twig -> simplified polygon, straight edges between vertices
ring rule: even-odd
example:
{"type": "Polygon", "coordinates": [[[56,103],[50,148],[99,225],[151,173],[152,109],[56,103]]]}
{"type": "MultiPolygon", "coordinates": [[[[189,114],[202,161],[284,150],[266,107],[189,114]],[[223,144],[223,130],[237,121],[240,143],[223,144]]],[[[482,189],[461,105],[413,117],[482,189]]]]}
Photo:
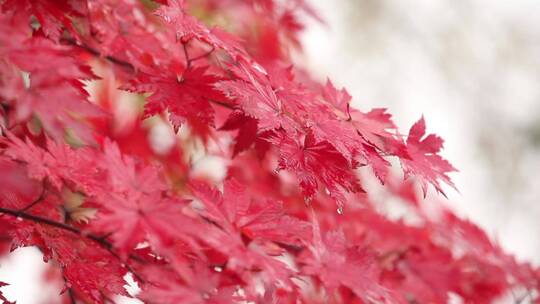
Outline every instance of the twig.
{"type": "MultiPolygon", "coordinates": [[[[61,40],[67,43],[67,44],[75,46],[80,48],[97,57],[104,58],[112,63],[128,68],[133,71],[137,71],[132,64],[126,61],[117,58],[113,56],[103,56],[99,51],[95,49],[85,45],[79,44],[73,39],[69,38],[64,38],[61,40]]],[[[194,61],[199,60],[209,55],[216,50],[212,45],[211,50],[195,57],[190,59],[187,47],[187,43],[182,43],[184,52],[184,55],[186,59],[186,67],[187,69],[191,68],[191,63],[194,61]]],[[[234,107],[226,103],[211,99],[207,99],[210,103],[227,108],[233,110],[234,107]]]]}
{"type": "MultiPolygon", "coordinates": [[[[91,233],[88,233],[70,225],[34,215],[21,211],[5,208],[0,207],[0,213],[2,213],[34,222],[65,230],[80,236],[85,237],[95,242],[107,250],[110,254],[123,263],[125,268],[135,276],[140,282],[144,283],[144,279],[133,270],[130,265],[124,262],[122,258],[113,250],[112,244],[101,237],[95,235],[91,233]]],[[[141,260],[130,254],[128,257],[138,261],[141,260]]]]}
{"type": "Polygon", "coordinates": [[[76,304],[76,301],[74,293],[72,289],[73,288],[68,288],[68,293],[70,300],[72,304],[76,304]]]}
{"type": "Polygon", "coordinates": [[[192,63],[193,62],[202,59],[208,56],[214,52],[216,47],[212,46],[211,49],[204,53],[194,57],[190,59],[192,63]]]}
{"type": "Polygon", "coordinates": [[[214,52],[216,48],[212,45],[210,50],[207,51],[201,54],[194,57],[190,57],[189,53],[187,48],[189,41],[187,42],[182,42],[182,44],[184,55],[186,62],[186,67],[189,69],[192,65],[192,63],[196,61],[204,58],[208,56],[214,52]]]}
{"type": "Polygon", "coordinates": [[[69,283],[66,277],[63,274],[64,284],[66,285],[68,297],[69,297],[71,304],[76,304],[76,300],[75,295],[72,288],[70,286],[69,288],[69,283]]]}
{"type": "Polygon", "coordinates": [[[187,43],[182,43],[183,50],[185,58],[186,63],[186,67],[188,70],[191,66],[191,63],[192,61],[189,56],[189,54],[187,48],[187,43]]]}
{"type": "Polygon", "coordinates": [[[16,210],[5,208],[0,207],[0,213],[2,213],[16,217],[21,218],[35,222],[54,227],[68,231],[78,235],[84,236],[92,240],[100,242],[102,245],[106,246],[106,244],[102,243],[99,238],[91,234],[85,234],[79,229],[64,223],[59,222],[48,219],[30,214],[23,211],[16,210]]]}
{"type": "Polygon", "coordinates": [[[46,187],[44,183],[42,185],[42,190],[39,196],[32,202],[28,205],[22,209],[19,210],[19,212],[24,212],[30,209],[37,204],[42,201],[45,197],[46,191],[46,187]]]}

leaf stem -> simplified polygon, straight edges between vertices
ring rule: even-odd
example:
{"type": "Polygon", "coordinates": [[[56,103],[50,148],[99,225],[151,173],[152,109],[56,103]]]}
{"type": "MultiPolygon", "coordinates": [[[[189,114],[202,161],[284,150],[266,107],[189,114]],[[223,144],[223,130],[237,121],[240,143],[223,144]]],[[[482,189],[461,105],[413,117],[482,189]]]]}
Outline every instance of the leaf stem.
{"type": "Polygon", "coordinates": [[[186,63],[186,69],[189,69],[191,67],[192,59],[191,60],[187,49],[187,41],[186,43],[182,42],[182,46],[186,63]]]}
{"type": "Polygon", "coordinates": [[[40,202],[45,198],[46,192],[46,187],[44,183],[42,185],[42,190],[40,194],[35,200],[19,211],[20,212],[24,212],[30,209],[34,206],[40,202]]]}

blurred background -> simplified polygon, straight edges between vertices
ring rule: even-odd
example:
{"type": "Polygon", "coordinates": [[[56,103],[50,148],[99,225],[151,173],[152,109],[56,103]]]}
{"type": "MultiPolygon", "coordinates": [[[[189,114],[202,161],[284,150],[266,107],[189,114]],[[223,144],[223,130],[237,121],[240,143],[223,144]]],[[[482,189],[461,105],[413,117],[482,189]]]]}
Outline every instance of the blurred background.
{"type": "MultiPolygon", "coordinates": [[[[304,54],[298,61],[321,79],[329,77],[339,86],[345,86],[354,98],[354,106],[365,111],[378,106],[388,108],[403,134],[421,115],[425,116],[429,132],[438,134],[446,140],[444,154],[460,171],[451,176],[460,192],[449,189],[447,203],[462,216],[470,219],[486,230],[491,237],[520,259],[540,264],[540,20],[540,0],[471,0],[449,1],[415,0],[404,1],[394,0],[310,0],[327,24],[322,24],[310,20],[303,36],[304,54]]],[[[3,289],[9,298],[16,299],[18,304],[48,303],[45,295],[56,293],[59,287],[41,285],[45,267],[37,250],[26,248],[18,250],[0,262],[0,278],[13,285],[3,289]]]]}
{"type": "Polygon", "coordinates": [[[449,1],[414,0],[407,1],[389,0],[352,0],[346,1],[310,0],[325,21],[327,25],[310,22],[303,38],[305,57],[303,62],[318,78],[330,77],[337,85],[346,87],[352,96],[354,106],[363,110],[379,107],[389,108],[401,132],[406,134],[410,126],[424,114],[429,132],[439,134],[445,141],[445,149],[442,154],[461,172],[450,174],[460,192],[448,189],[448,205],[486,230],[491,237],[520,259],[540,263],[540,120],[540,0],[471,0],[449,1]]]}

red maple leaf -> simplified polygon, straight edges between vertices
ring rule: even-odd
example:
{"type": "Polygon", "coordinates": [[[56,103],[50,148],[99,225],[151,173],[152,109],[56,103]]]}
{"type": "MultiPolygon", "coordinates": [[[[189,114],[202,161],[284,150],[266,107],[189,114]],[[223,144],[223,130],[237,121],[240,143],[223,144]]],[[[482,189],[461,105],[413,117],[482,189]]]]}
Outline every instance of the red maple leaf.
{"type": "Polygon", "coordinates": [[[328,78],[326,84],[322,89],[322,97],[334,107],[340,114],[346,114],[342,117],[348,120],[351,119],[350,112],[350,104],[352,97],[345,88],[338,90],[328,78]]]}
{"type": "Polygon", "coordinates": [[[224,186],[224,194],[202,182],[195,182],[191,183],[191,188],[195,196],[202,201],[205,207],[204,216],[215,222],[231,233],[238,232],[252,239],[256,239],[269,240],[282,243],[291,244],[298,244],[302,239],[308,235],[308,223],[286,215],[281,202],[270,200],[261,201],[249,197],[244,187],[234,180],[226,180],[224,186]]]}
{"type": "MultiPolygon", "coordinates": [[[[330,80],[320,85],[304,68],[293,67],[294,51],[300,49],[299,33],[305,28],[300,13],[319,19],[304,0],[169,0],[147,1],[87,0],[0,0],[0,254],[22,246],[36,246],[55,270],[49,277],[63,286],[61,302],[108,303],[117,295],[127,295],[124,286],[131,276],[142,291],[133,297],[152,303],[358,303],[447,302],[451,294],[465,303],[488,303],[514,293],[517,301],[539,301],[539,268],[517,261],[471,222],[461,219],[434,200],[423,202],[415,196],[413,178],[418,179],[424,191],[431,182],[439,192],[445,183],[452,185],[448,173],[456,170],[440,156],[443,141],[435,135],[426,135],[424,118],[413,125],[405,142],[386,109],[354,110],[347,89],[336,88],[330,80]],[[391,157],[400,159],[407,181],[393,177],[391,157]],[[359,166],[370,166],[383,185],[375,185],[359,166]],[[187,131],[174,134],[161,128],[168,120],[176,131],[183,125],[187,131]],[[117,89],[130,89],[131,95],[117,89]]],[[[7,302],[0,292],[0,301],[7,302]]]]}
{"type": "Polygon", "coordinates": [[[312,131],[303,136],[297,133],[294,137],[284,132],[274,132],[268,140],[279,148],[279,162],[278,169],[285,169],[294,172],[299,180],[303,193],[307,199],[312,198],[318,190],[319,182],[337,202],[340,207],[345,203],[345,192],[356,192],[362,190],[354,173],[350,167],[346,159],[331,145],[325,141],[317,141],[312,131]]]}
{"type": "Polygon", "coordinates": [[[276,93],[269,80],[263,75],[256,71],[251,72],[245,64],[241,64],[237,74],[241,79],[220,81],[215,86],[227,96],[237,102],[240,109],[248,116],[257,119],[259,132],[281,128],[288,130],[293,130],[298,126],[298,122],[295,121],[295,117],[288,107],[288,102],[276,93]]]}
{"type": "Polygon", "coordinates": [[[250,148],[257,138],[258,130],[258,123],[256,119],[250,117],[245,115],[242,111],[233,111],[230,115],[225,123],[220,128],[220,130],[228,131],[233,130],[238,130],[235,140],[233,151],[233,157],[237,155],[241,152],[250,148]]]}
{"type": "Polygon", "coordinates": [[[375,109],[367,113],[350,108],[351,97],[345,89],[337,90],[329,79],[321,92],[324,99],[331,107],[321,108],[319,114],[314,114],[310,120],[310,124],[317,139],[326,141],[333,145],[345,158],[349,160],[352,166],[363,165],[371,165],[376,176],[384,183],[389,164],[380,154],[379,150],[390,155],[396,154],[406,155],[404,145],[390,131],[396,129],[389,114],[385,113],[385,109],[375,109]]]}
{"type": "Polygon", "coordinates": [[[133,158],[121,154],[116,145],[105,142],[105,160],[103,164],[108,171],[108,182],[112,187],[107,192],[103,192],[96,196],[95,200],[103,207],[93,222],[93,229],[106,234],[112,233],[112,241],[122,254],[126,254],[138,244],[147,241],[157,242],[157,244],[168,245],[175,239],[178,232],[187,229],[196,229],[192,222],[184,214],[182,210],[187,201],[165,196],[163,192],[166,188],[157,169],[150,166],[139,167],[133,158]]]}
{"type": "MultiPolygon", "coordinates": [[[[103,112],[87,100],[88,94],[84,88],[83,80],[91,79],[95,77],[88,66],[74,58],[71,48],[55,44],[49,40],[39,37],[31,39],[20,40],[23,33],[14,32],[15,38],[0,48],[0,53],[5,53],[6,58],[19,69],[18,73],[12,72],[8,82],[3,83],[10,86],[3,88],[0,92],[9,92],[7,96],[14,109],[10,117],[13,124],[29,120],[32,114],[35,114],[43,128],[56,139],[63,139],[68,132],[77,138],[91,144],[94,140],[88,120],[103,117],[103,112]],[[23,84],[23,71],[29,73],[27,85],[23,84]],[[58,109],[51,112],[51,108],[58,109]]],[[[13,67],[9,68],[13,71],[13,67]]]]}
{"type": "Polygon", "coordinates": [[[2,9],[7,12],[15,11],[19,14],[23,13],[27,22],[30,22],[32,17],[36,18],[39,22],[40,30],[42,30],[45,35],[55,40],[59,40],[64,28],[68,29],[73,34],[77,33],[72,22],[73,18],[81,16],[85,13],[83,0],[61,1],[31,0],[7,0],[2,3],[2,9]]]}
{"type": "Polygon", "coordinates": [[[228,54],[234,59],[247,59],[248,55],[239,43],[238,39],[218,28],[211,29],[190,14],[186,12],[185,0],[169,0],[167,5],[162,6],[157,10],[156,14],[162,18],[165,22],[173,25],[175,31],[176,37],[182,44],[186,44],[194,38],[209,45],[213,48],[224,50],[228,54]]]}
{"type": "Polygon", "coordinates": [[[169,112],[169,118],[176,132],[182,124],[189,122],[196,125],[207,126],[205,130],[200,130],[199,135],[206,136],[209,132],[208,127],[214,127],[214,111],[208,100],[219,100],[223,97],[212,87],[219,78],[213,75],[206,73],[206,68],[202,67],[188,68],[177,74],[172,67],[167,73],[163,73],[157,76],[142,73],[126,87],[129,91],[142,92],[150,92],[153,94],[149,98],[144,110],[147,117],[161,113],[166,110],[169,112]]]}
{"type": "Polygon", "coordinates": [[[397,299],[394,299],[390,292],[382,286],[378,284],[378,270],[373,256],[369,251],[360,249],[356,247],[348,245],[343,231],[334,231],[321,234],[320,227],[316,221],[313,225],[313,241],[308,247],[309,252],[301,260],[304,272],[318,277],[321,282],[330,290],[334,290],[341,286],[344,286],[350,289],[360,298],[368,302],[387,303],[398,303],[397,299]]]}
{"type": "MultiPolygon", "coordinates": [[[[0,300],[3,301],[3,304],[15,304],[15,302],[12,302],[8,300],[7,299],[0,290],[0,300]]],[[[9,285],[9,284],[2,282],[0,282],[0,288],[4,287],[9,285]]]]}
{"type": "Polygon", "coordinates": [[[455,187],[448,175],[449,172],[457,171],[449,162],[438,155],[443,146],[443,140],[434,134],[430,134],[425,137],[426,127],[424,118],[423,117],[411,127],[406,143],[409,157],[402,157],[401,161],[406,177],[415,176],[419,181],[425,196],[428,183],[432,184],[438,192],[444,193],[442,189],[439,181],[442,181],[455,188],[455,187]]]}

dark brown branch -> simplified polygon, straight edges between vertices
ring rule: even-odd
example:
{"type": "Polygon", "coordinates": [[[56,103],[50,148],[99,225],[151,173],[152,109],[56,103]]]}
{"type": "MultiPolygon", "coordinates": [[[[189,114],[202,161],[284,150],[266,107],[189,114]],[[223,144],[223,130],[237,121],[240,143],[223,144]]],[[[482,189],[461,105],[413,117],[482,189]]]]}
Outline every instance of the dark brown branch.
{"type": "Polygon", "coordinates": [[[85,234],[79,229],[64,223],[58,222],[45,218],[37,216],[27,213],[23,211],[14,210],[0,207],[0,213],[2,213],[34,222],[50,226],[69,231],[75,234],[83,236],[93,240],[97,240],[99,239],[91,234],[85,234]]]}
{"type": "MultiPolygon", "coordinates": [[[[80,229],[64,223],[59,222],[38,216],[33,215],[22,211],[14,210],[0,207],[0,213],[13,216],[19,218],[61,229],[83,237],[85,237],[95,242],[99,245],[105,249],[113,256],[117,259],[124,264],[125,268],[135,276],[140,282],[145,283],[141,276],[136,273],[128,264],[124,262],[120,256],[114,251],[111,243],[107,241],[101,236],[97,236],[91,233],[88,233],[80,229]]],[[[129,258],[136,260],[141,260],[133,256],[129,254],[129,258]]]]}
{"type": "Polygon", "coordinates": [[[113,232],[109,232],[99,237],[101,240],[105,240],[112,235],[113,235],[113,232]]]}
{"type": "Polygon", "coordinates": [[[72,304],[76,304],[77,303],[76,300],[74,293],[72,289],[73,288],[68,288],[68,295],[72,304]]]}

